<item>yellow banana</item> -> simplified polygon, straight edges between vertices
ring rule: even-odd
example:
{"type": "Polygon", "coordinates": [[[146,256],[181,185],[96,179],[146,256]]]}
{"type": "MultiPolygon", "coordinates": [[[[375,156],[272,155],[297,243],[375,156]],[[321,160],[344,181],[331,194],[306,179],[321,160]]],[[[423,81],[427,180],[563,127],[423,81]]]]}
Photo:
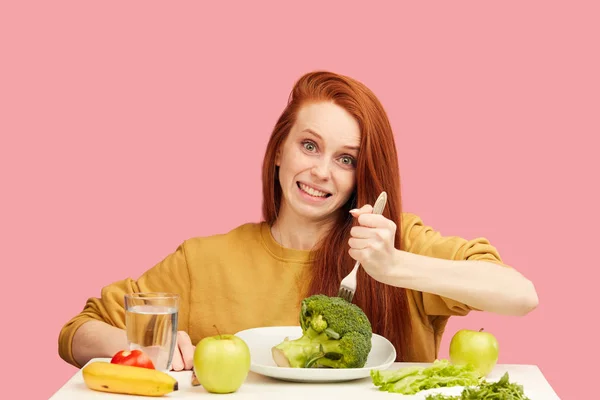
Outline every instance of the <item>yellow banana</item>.
{"type": "Polygon", "coordinates": [[[168,374],[157,370],[145,368],[117,364],[113,364],[108,362],[96,361],[85,366],[82,370],[82,374],[85,384],[91,389],[99,391],[134,395],[151,396],[161,396],[169,393],[178,390],[178,384],[177,380],[168,374]]]}

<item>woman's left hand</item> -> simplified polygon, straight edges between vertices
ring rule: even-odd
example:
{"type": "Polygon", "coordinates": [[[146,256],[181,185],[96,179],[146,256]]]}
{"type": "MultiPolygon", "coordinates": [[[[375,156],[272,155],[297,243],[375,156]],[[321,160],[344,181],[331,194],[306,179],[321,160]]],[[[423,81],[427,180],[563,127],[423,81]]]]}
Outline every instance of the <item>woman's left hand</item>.
{"type": "Polygon", "coordinates": [[[371,205],[365,205],[359,209],[351,211],[351,214],[358,219],[359,225],[355,226],[351,229],[351,237],[349,240],[350,249],[349,254],[353,259],[359,261],[361,265],[370,276],[377,280],[385,283],[387,279],[391,274],[394,269],[397,253],[395,246],[396,224],[382,215],[372,213],[373,209],[371,205]]]}

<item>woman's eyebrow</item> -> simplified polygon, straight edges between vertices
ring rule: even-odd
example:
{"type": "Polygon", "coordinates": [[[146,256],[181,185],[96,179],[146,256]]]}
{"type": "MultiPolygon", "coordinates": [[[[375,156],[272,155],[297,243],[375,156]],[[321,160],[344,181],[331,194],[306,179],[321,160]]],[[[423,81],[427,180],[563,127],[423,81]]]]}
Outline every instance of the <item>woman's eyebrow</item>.
{"type": "Polygon", "coordinates": [[[311,134],[322,140],[322,136],[317,133],[311,129],[309,128],[305,129],[301,132],[306,132],[311,134]]]}
{"type": "MultiPolygon", "coordinates": [[[[311,134],[315,136],[321,140],[323,140],[322,136],[313,130],[309,128],[305,129],[301,132],[306,132],[311,134]]],[[[357,151],[360,149],[358,148],[360,147],[356,146],[345,145],[344,148],[351,150],[357,151]]]]}

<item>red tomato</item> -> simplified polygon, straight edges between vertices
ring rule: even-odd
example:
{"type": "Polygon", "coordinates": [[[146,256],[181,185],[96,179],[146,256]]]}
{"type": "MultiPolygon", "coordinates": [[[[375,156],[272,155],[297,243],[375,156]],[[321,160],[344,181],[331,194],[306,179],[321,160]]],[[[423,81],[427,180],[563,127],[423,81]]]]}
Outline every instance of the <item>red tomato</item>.
{"type": "Polygon", "coordinates": [[[151,360],[145,353],[140,350],[123,350],[116,353],[111,359],[111,363],[125,365],[133,366],[151,369],[155,369],[155,368],[151,360]]]}

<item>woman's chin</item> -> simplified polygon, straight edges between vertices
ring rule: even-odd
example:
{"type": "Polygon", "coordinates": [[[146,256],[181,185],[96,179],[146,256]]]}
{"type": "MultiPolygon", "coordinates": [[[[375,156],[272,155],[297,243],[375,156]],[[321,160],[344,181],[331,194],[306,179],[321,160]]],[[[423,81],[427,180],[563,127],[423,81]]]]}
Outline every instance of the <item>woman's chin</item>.
{"type": "Polygon", "coordinates": [[[328,207],[319,207],[312,205],[300,204],[295,207],[298,215],[303,219],[314,222],[318,222],[330,219],[334,214],[336,209],[331,207],[331,205],[328,207]]]}

